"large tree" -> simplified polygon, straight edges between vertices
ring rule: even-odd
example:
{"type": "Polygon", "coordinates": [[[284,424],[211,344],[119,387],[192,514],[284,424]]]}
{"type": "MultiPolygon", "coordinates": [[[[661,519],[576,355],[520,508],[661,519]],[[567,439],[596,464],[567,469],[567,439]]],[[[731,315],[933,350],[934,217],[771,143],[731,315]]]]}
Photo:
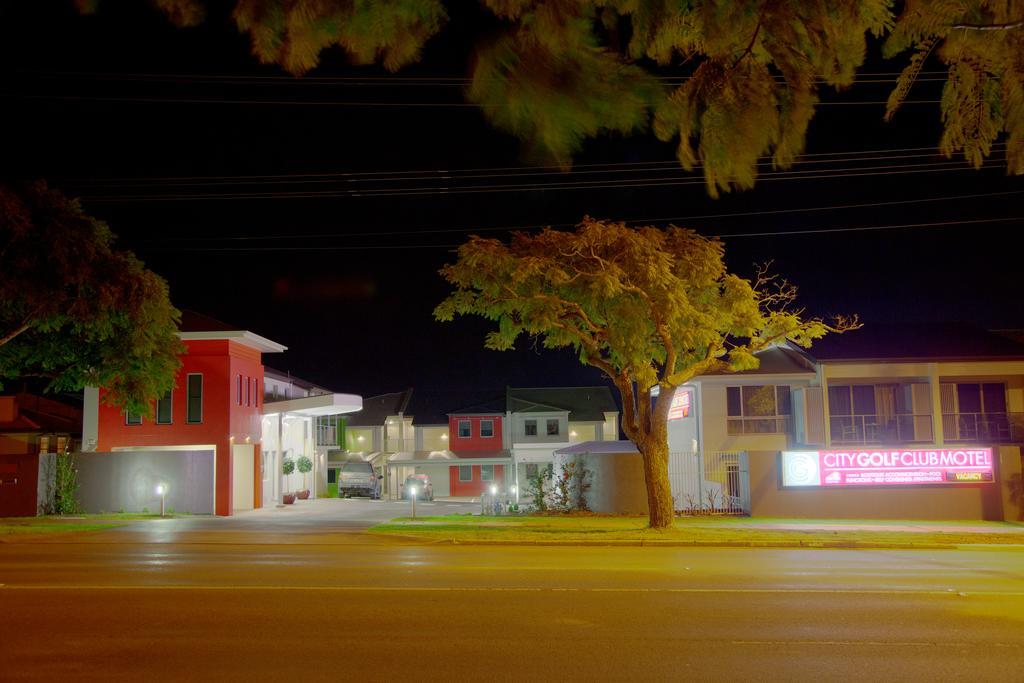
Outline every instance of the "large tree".
{"type": "Polygon", "coordinates": [[[511,349],[522,334],[538,337],[546,348],[572,347],[582,362],[599,369],[610,378],[620,393],[623,408],[622,429],[642,453],[650,513],[650,527],[663,529],[672,523],[673,505],[668,477],[667,415],[675,389],[697,375],[757,368],[757,351],[786,340],[806,347],[830,331],[842,332],[858,325],[855,318],[840,317],[830,321],[805,317],[794,306],[796,288],[759,267],[752,281],[726,271],[722,242],[682,228],[632,227],[585,218],[575,231],[546,230],[538,234],[516,233],[509,244],[475,236],[459,248],[457,260],[440,271],[455,290],[435,310],[436,319],[449,322],[457,315],[479,315],[496,322],[498,328],[487,335],[485,346],[497,350],[511,349]]]}
{"type": "MultiPolygon", "coordinates": [[[[885,118],[895,115],[925,63],[938,63],[948,70],[940,106],[944,129],[939,148],[948,156],[960,153],[976,167],[982,164],[1000,135],[1005,136],[1008,172],[1024,174],[1024,0],[643,0],[477,0],[494,21],[477,23],[486,31],[477,41],[465,94],[498,127],[521,138],[528,153],[567,168],[585,140],[603,133],[630,133],[647,128],[653,114],[653,130],[661,140],[676,141],[678,161],[687,169],[701,168],[710,194],[754,185],[760,157],[770,157],[774,167],[788,168],[802,151],[821,88],[845,89],[853,84],[866,55],[869,35],[884,37],[883,55],[912,54],[890,97],[885,118]]],[[[444,0],[235,0],[233,17],[238,29],[249,34],[255,56],[299,76],[318,65],[322,50],[338,45],[360,64],[379,62],[391,72],[418,60],[426,42],[441,31],[449,15],[444,0]]],[[[207,0],[150,0],[180,26],[202,22],[207,0]]],[[[83,11],[94,11],[100,0],[74,0],[83,11]]]]}
{"type": "Polygon", "coordinates": [[[106,387],[106,402],[142,413],[152,400],[173,387],[183,346],[176,334],[180,315],[170,302],[166,281],[147,269],[132,253],[114,249],[114,236],[106,224],[84,213],[78,203],[40,181],[16,186],[0,185],[0,381],[32,377],[46,378],[49,391],[76,390],[88,385],[106,387]]]}

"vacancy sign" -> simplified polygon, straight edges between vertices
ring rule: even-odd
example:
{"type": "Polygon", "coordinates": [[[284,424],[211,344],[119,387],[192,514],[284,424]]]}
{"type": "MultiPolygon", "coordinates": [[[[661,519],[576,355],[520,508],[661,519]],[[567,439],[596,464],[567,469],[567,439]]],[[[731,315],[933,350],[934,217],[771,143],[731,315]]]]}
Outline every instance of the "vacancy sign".
{"type": "Polygon", "coordinates": [[[905,450],[899,449],[832,451],[783,451],[781,455],[782,485],[786,487],[833,487],[935,484],[941,485],[990,482],[994,480],[992,448],[963,448],[959,449],[923,449],[905,450]]]}

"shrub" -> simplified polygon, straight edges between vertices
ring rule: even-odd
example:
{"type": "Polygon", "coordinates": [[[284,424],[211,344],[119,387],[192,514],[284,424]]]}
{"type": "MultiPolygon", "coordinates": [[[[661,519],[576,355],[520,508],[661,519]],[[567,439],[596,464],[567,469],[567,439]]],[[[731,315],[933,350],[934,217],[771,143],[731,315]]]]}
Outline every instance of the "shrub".
{"type": "Polygon", "coordinates": [[[548,511],[547,499],[548,493],[547,489],[553,477],[553,464],[548,464],[544,467],[538,467],[536,473],[527,479],[527,487],[526,494],[530,499],[534,510],[541,512],[548,511]]]}
{"type": "Polygon", "coordinates": [[[77,477],[77,469],[74,455],[67,451],[56,456],[55,465],[54,498],[54,513],[60,515],[81,513],[81,507],[77,497],[79,485],[77,477]]]}
{"type": "Polygon", "coordinates": [[[282,473],[287,476],[292,474],[295,470],[295,461],[290,458],[285,458],[282,462],[282,473]]]}

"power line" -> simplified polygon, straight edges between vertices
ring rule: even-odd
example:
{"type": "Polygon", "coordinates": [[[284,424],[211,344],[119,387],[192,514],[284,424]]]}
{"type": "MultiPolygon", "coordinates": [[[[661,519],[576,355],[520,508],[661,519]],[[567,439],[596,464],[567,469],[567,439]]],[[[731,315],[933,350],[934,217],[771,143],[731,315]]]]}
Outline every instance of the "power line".
{"type": "MultiPolygon", "coordinates": [[[[686,216],[656,217],[623,219],[616,221],[628,224],[649,224],[679,221],[698,221],[712,219],[732,218],[868,208],[999,197],[1024,194],[1024,190],[1005,191],[875,202],[762,210],[713,214],[699,214],[686,216]]],[[[470,227],[414,230],[331,233],[291,234],[285,235],[198,237],[173,237],[153,239],[142,244],[149,244],[191,241],[264,241],[298,239],[318,239],[439,234],[489,232],[506,232],[541,229],[551,227],[571,227],[577,223],[555,223],[512,226],[470,227]]]]}
{"type": "MultiPolygon", "coordinates": [[[[175,98],[46,94],[0,93],[0,97],[19,99],[137,103],[202,104],[266,106],[341,107],[362,108],[463,108],[484,109],[505,108],[511,105],[491,105],[462,102],[422,102],[350,101],[274,100],[196,98],[175,98]]],[[[859,101],[817,102],[813,106],[863,106],[886,105],[887,101],[882,100],[859,101]]],[[[901,105],[939,104],[942,100],[904,100],[901,105]]]]}
{"type": "MultiPolygon", "coordinates": [[[[737,233],[727,233],[707,236],[725,240],[740,238],[756,238],[867,232],[875,232],[906,229],[931,228],[965,225],[977,225],[1024,221],[1024,215],[998,218],[958,220],[863,226],[850,226],[834,228],[737,233]]],[[[336,251],[381,250],[454,249],[461,245],[443,244],[391,244],[387,245],[319,245],[256,247],[169,247],[150,249],[150,251],[225,252],[288,252],[311,251],[329,252],[336,251]]]]}
{"type": "MultiPolygon", "coordinates": [[[[306,177],[313,178],[325,177],[354,178],[417,174],[427,176],[464,173],[468,174],[508,171],[557,170],[561,173],[561,167],[556,165],[537,165],[533,166],[519,166],[391,170],[385,171],[342,171],[318,173],[304,173],[192,176],[124,176],[104,178],[63,178],[68,182],[89,182],[104,183],[108,182],[201,180],[251,180],[306,177]]],[[[805,153],[796,157],[800,161],[836,156],[855,156],[912,152],[922,152],[924,156],[939,154],[940,150],[934,146],[889,148],[827,152],[805,153]]],[[[579,163],[573,165],[573,170],[595,168],[629,168],[648,165],[678,167],[680,162],[676,159],[657,161],[579,163]]],[[[992,146],[996,148],[1005,147],[1006,142],[994,142],[992,146]]],[[[773,155],[760,155],[759,160],[771,160],[773,155]]]]}
{"type": "MultiPolygon", "coordinates": [[[[241,185],[265,186],[276,185],[308,185],[332,183],[401,183],[413,181],[469,181],[498,178],[532,178],[546,176],[565,177],[570,176],[620,174],[641,174],[681,168],[679,162],[675,160],[670,162],[652,162],[650,167],[637,164],[624,168],[584,168],[574,167],[571,172],[559,171],[530,171],[465,174],[455,171],[427,171],[405,176],[400,175],[384,176],[373,174],[349,173],[326,173],[321,176],[310,174],[282,174],[278,176],[238,176],[241,180],[219,177],[159,180],[152,178],[110,180],[94,179],[88,184],[93,188],[102,187],[139,188],[151,187],[172,188],[195,187],[219,187],[241,185]]],[[[799,165],[816,165],[854,162],[903,160],[932,158],[939,154],[938,150],[930,147],[927,153],[865,156],[839,156],[830,159],[796,158],[799,165]]],[[[774,162],[767,157],[760,157],[761,161],[755,163],[761,167],[774,167],[774,162]]],[[[998,151],[1005,143],[994,143],[993,147],[998,151]]],[[[704,164],[696,163],[693,168],[702,168],[704,164]]]]}
{"type": "MultiPolygon", "coordinates": [[[[447,188],[442,187],[377,190],[268,191],[249,193],[226,193],[147,195],[80,195],[85,199],[96,202],[171,201],[254,199],[297,199],[383,197],[401,197],[534,191],[618,189],[644,189],[658,187],[703,185],[705,181],[701,178],[656,178],[640,180],[581,181],[541,184],[512,184],[447,188]]],[[[830,169],[826,171],[783,171],[764,173],[757,177],[759,182],[787,180],[813,180],[910,174],[975,170],[967,161],[949,161],[891,166],[830,169]]]]}

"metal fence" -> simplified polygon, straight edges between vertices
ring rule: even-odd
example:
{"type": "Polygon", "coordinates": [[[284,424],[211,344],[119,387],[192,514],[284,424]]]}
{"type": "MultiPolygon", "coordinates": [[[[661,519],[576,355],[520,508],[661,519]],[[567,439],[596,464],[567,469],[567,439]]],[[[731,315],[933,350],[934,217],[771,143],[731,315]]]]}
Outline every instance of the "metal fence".
{"type": "Polygon", "coordinates": [[[749,472],[746,452],[685,452],[669,453],[669,476],[675,509],[686,514],[725,514],[736,515],[749,514],[749,472]]]}

